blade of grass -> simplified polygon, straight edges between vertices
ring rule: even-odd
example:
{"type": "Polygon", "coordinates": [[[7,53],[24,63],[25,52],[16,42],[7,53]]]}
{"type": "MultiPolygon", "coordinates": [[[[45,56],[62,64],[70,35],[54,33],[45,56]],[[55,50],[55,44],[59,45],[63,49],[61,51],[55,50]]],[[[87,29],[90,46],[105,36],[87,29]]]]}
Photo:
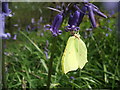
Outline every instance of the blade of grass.
{"type": "Polygon", "coordinates": [[[19,31],[20,33],[30,41],[39,52],[43,55],[43,59],[40,59],[46,71],[47,72],[48,72],[48,68],[44,60],[45,59],[45,55],[39,47],[29,38],[26,34],[21,31],[19,31]]]}
{"type": "Polygon", "coordinates": [[[18,31],[31,42],[41,54],[44,55],[44,54],[40,48],[29,38],[26,34],[21,31],[18,31]]]}

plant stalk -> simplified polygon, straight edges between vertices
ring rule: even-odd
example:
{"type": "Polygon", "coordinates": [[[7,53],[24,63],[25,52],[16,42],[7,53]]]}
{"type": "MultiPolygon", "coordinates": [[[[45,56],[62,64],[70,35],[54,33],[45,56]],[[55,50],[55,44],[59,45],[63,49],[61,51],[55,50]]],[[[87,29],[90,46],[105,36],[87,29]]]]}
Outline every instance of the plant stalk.
{"type": "Polygon", "coordinates": [[[53,62],[54,57],[56,49],[56,43],[57,37],[52,37],[51,41],[52,45],[51,51],[51,55],[50,59],[49,64],[48,76],[47,87],[48,90],[50,89],[51,81],[52,70],[53,62]],[[54,41],[54,42],[53,43],[53,41],[54,41]]]}

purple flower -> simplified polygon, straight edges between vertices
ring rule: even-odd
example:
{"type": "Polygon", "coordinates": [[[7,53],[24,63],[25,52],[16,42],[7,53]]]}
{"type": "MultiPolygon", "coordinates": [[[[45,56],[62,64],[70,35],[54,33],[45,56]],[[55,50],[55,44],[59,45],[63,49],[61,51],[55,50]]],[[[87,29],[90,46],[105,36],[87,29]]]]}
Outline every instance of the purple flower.
{"type": "Polygon", "coordinates": [[[98,7],[91,3],[87,3],[90,5],[94,8],[96,9],[100,9],[98,7]]]}
{"type": "Polygon", "coordinates": [[[11,14],[11,11],[8,6],[8,2],[2,2],[2,12],[3,12],[5,16],[9,16],[10,15],[11,16],[10,12],[11,14]]]}
{"type": "Polygon", "coordinates": [[[70,25],[69,23],[70,26],[75,25],[76,27],[80,14],[80,13],[77,9],[77,12],[76,10],[73,16],[70,16],[70,20],[72,21],[69,21],[70,25]]]}
{"type": "Polygon", "coordinates": [[[44,51],[44,53],[46,57],[46,59],[49,59],[48,52],[46,51],[44,51]]]}
{"type": "Polygon", "coordinates": [[[35,19],[33,17],[31,20],[32,25],[33,24],[35,24],[35,19]]]}
{"type": "Polygon", "coordinates": [[[89,17],[89,18],[93,27],[96,27],[96,23],[93,11],[93,7],[91,5],[87,5],[88,11],[89,15],[88,13],[89,17]]]}
{"type": "MultiPolygon", "coordinates": [[[[52,25],[47,25],[46,27],[49,27],[49,30],[52,32],[53,36],[56,36],[60,34],[63,32],[61,30],[58,30],[62,22],[62,19],[63,19],[62,13],[56,15],[53,22],[52,25]]],[[[48,29],[48,28],[47,29],[48,29]]]]}
{"type": "Polygon", "coordinates": [[[31,29],[31,26],[29,25],[26,26],[26,31],[29,33],[31,29]]]}
{"type": "Polygon", "coordinates": [[[108,28],[109,31],[112,31],[112,29],[108,28]]]}
{"type": "Polygon", "coordinates": [[[68,25],[68,26],[65,27],[65,30],[66,32],[71,31],[76,31],[80,30],[80,28],[75,26],[76,25],[72,25],[72,27],[68,25]]]}
{"type": "Polygon", "coordinates": [[[74,80],[76,79],[72,76],[71,75],[70,79],[74,80]]]}
{"type": "Polygon", "coordinates": [[[108,37],[108,33],[106,33],[106,37],[108,37]]]}
{"type": "Polygon", "coordinates": [[[80,8],[76,5],[74,5],[74,9],[75,7],[80,13],[79,20],[77,24],[78,27],[82,21],[83,18],[86,13],[86,11],[88,11],[88,15],[90,20],[93,27],[96,27],[96,23],[94,15],[94,12],[98,14],[98,15],[103,17],[106,18],[108,17],[101,12],[100,11],[98,7],[91,3],[85,3],[85,7],[84,5],[83,7],[80,11],[80,8]]]}
{"type": "Polygon", "coordinates": [[[71,22],[73,18],[73,15],[71,13],[68,21],[69,26],[70,25],[72,25],[72,22],[71,22]]]}
{"type": "Polygon", "coordinates": [[[44,33],[40,33],[40,36],[44,36],[44,33]]]}
{"type": "Polygon", "coordinates": [[[42,22],[43,21],[43,17],[41,16],[38,21],[38,24],[42,22]]]}
{"type": "Polygon", "coordinates": [[[9,39],[11,37],[10,33],[5,33],[4,29],[5,31],[5,15],[2,13],[0,16],[0,38],[5,39],[9,39]]]}
{"type": "Polygon", "coordinates": [[[101,12],[100,11],[99,9],[93,8],[93,11],[97,14],[102,17],[106,18],[108,17],[101,12]]]}
{"type": "Polygon", "coordinates": [[[13,40],[16,40],[17,39],[17,35],[15,34],[13,38],[13,40]]]}
{"type": "Polygon", "coordinates": [[[4,34],[0,34],[0,39],[2,36],[2,39],[8,39],[12,36],[11,35],[10,33],[2,33],[4,34]]]}
{"type": "Polygon", "coordinates": [[[65,31],[75,31],[79,30],[79,27],[77,27],[78,20],[80,15],[80,13],[77,9],[74,14],[75,15],[70,14],[70,15],[68,23],[68,27],[67,25],[65,31]]]}
{"type": "Polygon", "coordinates": [[[78,10],[80,13],[79,18],[77,24],[78,27],[82,21],[83,18],[86,13],[87,9],[87,7],[85,6],[81,7],[83,8],[81,9],[76,5],[74,5],[74,8],[78,10]]]}
{"type": "Polygon", "coordinates": [[[85,6],[82,7],[82,12],[80,13],[77,25],[78,27],[80,25],[86,12],[87,11],[87,7],[85,6]]]}
{"type": "MultiPolygon", "coordinates": [[[[86,12],[86,7],[87,9],[89,18],[93,27],[96,27],[96,23],[94,13],[95,13],[102,17],[106,18],[108,17],[101,12],[100,11],[98,7],[91,3],[85,3],[85,7],[84,8],[85,10],[84,11],[86,12]]],[[[79,18],[79,20],[80,20],[80,19],[79,18]]],[[[81,23],[81,22],[80,21],[80,23],[81,23]]],[[[79,24],[78,23],[78,25],[79,25],[79,24]]]]}
{"type": "Polygon", "coordinates": [[[2,2],[2,12],[7,13],[9,13],[8,2],[2,2]]]}

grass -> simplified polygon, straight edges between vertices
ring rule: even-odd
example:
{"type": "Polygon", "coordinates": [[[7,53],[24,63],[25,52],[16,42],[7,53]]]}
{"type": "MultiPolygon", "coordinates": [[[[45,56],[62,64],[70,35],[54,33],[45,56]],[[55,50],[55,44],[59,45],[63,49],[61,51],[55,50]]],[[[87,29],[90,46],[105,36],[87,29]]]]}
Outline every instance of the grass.
{"type": "MultiPolygon", "coordinates": [[[[115,22],[116,22],[115,18],[109,18],[110,22],[108,24],[108,19],[101,20],[99,24],[100,26],[91,32],[86,31],[86,27],[89,27],[90,23],[87,21],[81,24],[81,28],[80,33],[81,37],[86,44],[88,51],[88,62],[82,70],[78,69],[78,70],[67,73],[66,75],[62,73],[61,66],[61,59],[67,40],[70,35],[71,34],[67,32],[63,32],[63,34],[57,37],[53,38],[50,32],[50,31],[39,30],[39,32],[33,32],[29,33],[23,30],[17,32],[18,35],[17,40],[7,40],[6,43],[5,56],[6,74],[7,84],[8,88],[46,88],[47,84],[47,80],[48,74],[49,64],[50,58],[53,54],[53,61],[51,81],[51,88],[74,88],[72,89],[79,88],[100,89],[105,89],[109,88],[112,89],[119,88],[120,80],[120,65],[118,53],[118,49],[117,32],[115,22]],[[46,59],[46,56],[44,52],[46,47],[48,50],[48,56],[46,59]],[[42,32],[45,35],[43,36],[38,35],[42,32]],[[48,47],[46,44],[47,40],[49,42],[48,47]],[[83,38],[85,37],[85,33],[87,34],[87,38],[83,38]],[[108,28],[112,29],[112,31],[108,31],[110,30],[108,28]],[[105,36],[107,32],[108,36],[105,36]],[[54,45],[53,47],[54,43],[56,43],[55,46],[54,45]],[[75,78],[70,78],[73,77],[75,78]]],[[[64,29],[63,27],[60,29],[64,29]]]]}

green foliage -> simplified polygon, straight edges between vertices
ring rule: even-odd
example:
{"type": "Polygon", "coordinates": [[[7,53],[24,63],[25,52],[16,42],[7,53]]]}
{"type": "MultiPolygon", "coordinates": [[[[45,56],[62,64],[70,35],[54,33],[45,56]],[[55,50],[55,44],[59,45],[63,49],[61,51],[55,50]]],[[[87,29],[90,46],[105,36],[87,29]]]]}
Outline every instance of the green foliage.
{"type": "Polygon", "coordinates": [[[54,54],[53,64],[52,71],[52,77],[51,88],[82,88],[96,89],[105,88],[109,88],[113,89],[115,88],[119,88],[120,80],[120,65],[118,53],[118,43],[117,38],[116,19],[113,17],[106,19],[102,19],[100,18],[99,26],[90,33],[90,31],[86,31],[86,28],[90,28],[90,24],[88,20],[84,19],[84,20],[80,27],[81,27],[80,34],[82,39],[85,43],[87,47],[88,53],[88,62],[85,67],[81,70],[79,69],[75,71],[67,73],[66,75],[62,73],[61,63],[61,59],[69,36],[70,36],[70,33],[64,31],[64,26],[67,24],[64,22],[61,29],[62,29],[63,33],[57,37],[53,37],[50,32],[51,31],[45,31],[42,29],[29,33],[24,30],[19,31],[15,32],[17,33],[17,40],[8,40],[6,41],[5,58],[6,64],[5,62],[6,67],[7,83],[8,88],[42,88],[46,87],[48,72],[49,60],[52,55],[53,52],[54,54]],[[49,43],[48,48],[48,60],[46,57],[44,51],[45,45],[46,47],[46,43],[47,39],[49,43]],[[44,36],[40,36],[40,32],[44,34],[44,36]],[[56,42],[56,46],[54,48],[53,43],[56,42]],[[113,29],[110,31],[107,28],[113,29]],[[107,32],[108,36],[105,36],[107,32]],[[56,38],[56,41],[54,41],[54,38],[56,38]],[[70,78],[73,77],[75,78],[70,78]]]}

